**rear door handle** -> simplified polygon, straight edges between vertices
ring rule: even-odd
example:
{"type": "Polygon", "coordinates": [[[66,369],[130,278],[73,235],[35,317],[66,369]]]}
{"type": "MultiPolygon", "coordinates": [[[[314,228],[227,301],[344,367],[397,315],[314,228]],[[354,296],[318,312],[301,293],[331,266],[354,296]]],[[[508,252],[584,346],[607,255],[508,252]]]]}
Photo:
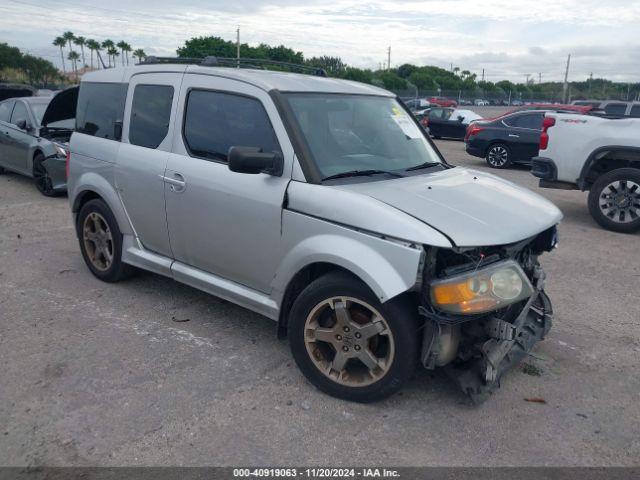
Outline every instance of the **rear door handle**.
{"type": "Polygon", "coordinates": [[[507,136],[515,138],[519,138],[519,135],[515,134],[510,134],[507,136]]]}
{"type": "Polygon", "coordinates": [[[178,173],[173,173],[171,177],[163,175],[159,175],[163,182],[169,184],[171,191],[178,193],[183,192],[186,188],[186,183],[183,176],[178,173]]]}

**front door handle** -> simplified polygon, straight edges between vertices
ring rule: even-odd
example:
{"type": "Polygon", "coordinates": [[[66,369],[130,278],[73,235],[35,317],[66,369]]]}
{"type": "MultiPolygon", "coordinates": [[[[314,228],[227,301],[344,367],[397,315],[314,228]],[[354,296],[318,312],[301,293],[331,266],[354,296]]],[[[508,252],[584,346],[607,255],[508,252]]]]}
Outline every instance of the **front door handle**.
{"type": "Polygon", "coordinates": [[[514,138],[519,138],[519,135],[515,134],[510,134],[507,136],[514,138]]]}
{"type": "Polygon", "coordinates": [[[163,182],[169,184],[171,191],[178,193],[183,192],[186,188],[186,183],[183,176],[178,173],[173,173],[172,176],[159,175],[163,182]]]}

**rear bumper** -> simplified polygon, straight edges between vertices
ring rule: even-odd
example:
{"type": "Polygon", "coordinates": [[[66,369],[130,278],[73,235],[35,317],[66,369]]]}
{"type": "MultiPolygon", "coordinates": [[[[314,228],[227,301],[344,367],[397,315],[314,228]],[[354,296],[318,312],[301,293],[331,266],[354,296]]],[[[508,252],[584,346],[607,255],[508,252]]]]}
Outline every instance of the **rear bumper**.
{"type": "Polygon", "coordinates": [[[542,157],[537,156],[532,158],[532,166],[531,173],[535,176],[543,180],[552,181],[557,181],[557,168],[554,161],[550,158],[542,157]]]}
{"type": "Polygon", "coordinates": [[[484,149],[474,144],[469,142],[465,142],[465,149],[467,153],[473,156],[474,156],[482,158],[484,157],[484,149]]]}

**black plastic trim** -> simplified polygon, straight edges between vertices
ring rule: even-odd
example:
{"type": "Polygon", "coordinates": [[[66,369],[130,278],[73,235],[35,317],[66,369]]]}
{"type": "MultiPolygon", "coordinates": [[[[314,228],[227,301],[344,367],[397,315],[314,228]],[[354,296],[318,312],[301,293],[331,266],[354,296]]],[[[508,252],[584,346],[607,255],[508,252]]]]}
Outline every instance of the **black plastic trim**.
{"type": "Polygon", "coordinates": [[[640,147],[627,146],[621,145],[613,145],[607,146],[599,147],[590,154],[583,166],[579,177],[576,182],[582,191],[587,190],[586,179],[587,175],[593,166],[599,159],[596,158],[599,154],[608,151],[630,151],[640,153],[640,147]]]}
{"type": "Polygon", "coordinates": [[[532,165],[531,172],[534,176],[544,180],[551,181],[557,181],[557,168],[554,161],[552,159],[544,157],[532,157],[532,165]]]}

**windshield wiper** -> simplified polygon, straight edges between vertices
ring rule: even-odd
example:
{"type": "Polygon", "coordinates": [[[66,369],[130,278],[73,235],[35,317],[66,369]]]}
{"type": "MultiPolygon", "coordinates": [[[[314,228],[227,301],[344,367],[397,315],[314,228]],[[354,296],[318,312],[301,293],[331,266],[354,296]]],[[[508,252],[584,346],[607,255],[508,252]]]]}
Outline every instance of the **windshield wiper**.
{"type": "Polygon", "coordinates": [[[404,170],[405,172],[417,170],[436,166],[443,165],[441,162],[424,162],[424,163],[410,167],[404,170]]]}
{"type": "Polygon", "coordinates": [[[331,175],[322,179],[322,181],[350,177],[362,176],[366,176],[378,174],[386,174],[391,175],[397,177],[405,177],[405,175],[399,172],[395,171],[386,170],[370,169],[365,170],[354,170],[342,172],[337,174],[331,175]]]}

